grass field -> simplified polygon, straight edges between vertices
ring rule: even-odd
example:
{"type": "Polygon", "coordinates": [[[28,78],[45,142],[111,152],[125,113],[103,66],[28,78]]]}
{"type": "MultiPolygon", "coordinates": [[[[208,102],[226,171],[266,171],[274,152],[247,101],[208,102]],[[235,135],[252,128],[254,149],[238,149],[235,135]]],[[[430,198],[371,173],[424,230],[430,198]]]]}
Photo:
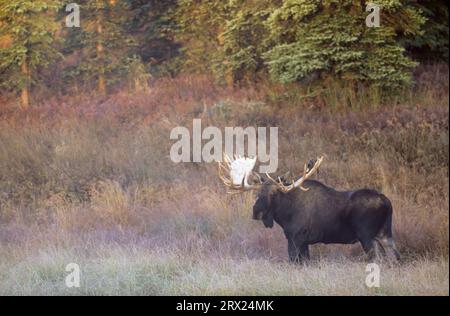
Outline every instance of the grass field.
{"type": "Polygon", "coordinates": [[[27,112],[4,106],[0,112],[0,295],[116,295],[160,295],[164,294],[209,295],[218,294],[251,295],[449,295],[449,264],[448,91],[448,67],[433,65],[416,73],[417,86],[396,99],[384,100],[347,94],[337,88],[317,96],[306,96],[293,89],[272,87],[232,89],[214,86],[207,77],[183,78],[158,82],[146,93],[132,96],[120,94],[101,99],[87,96],[67,99],[50,99],[27,112]],[[202,118],[203,126],[279,126],[279,171],[300,174],[305,161],[322,153],[326,157],[318,179],[338,189],[369,187],[382,191],[392,202],[394,210],[394,236],[405,261],[399,266],[381,265],[380,288],[368,288],[365,284],[367,264],[359,245],[315,245],[312,249],[312,261],[304,267],[288,264],[286,241],[280,228],[265,229],[261,223],[250,219],[255,194],[227,195],[217,176],[216,164],[173,164],[169,157],[171,129],[176,126],[190,127],[194,117],[202,118]],[[74,262],[81,267],[81,285],[78,289],[65,287],[65,265],[74,262]]]}
{"type": "Polygon", "coordinates": [[[182,250],[156,249],[134,245],[100,244],[96,243],[85,247],[91,249],[77,249],[80,245],[60,247],[54,245],[35,251],[23,251],[17,250],[7,256],[8,261],[2,263],[0,295],[448,295],[449,281],[449,267],[447,258],[417,258],[397,267],[380,266],[380,287],[366,287],[366,264],[363,260],[340,258],[324,258],[314,260],[306,266],[296,266],[276,258],[264,258],[234,257],[212,252],[187,252],[182,250]],[[77,262],[81,269],[81,283],[79,288],[69,288],[65,286],[64,279],[68,273],[64,269],[68,262],[77,262]]]}

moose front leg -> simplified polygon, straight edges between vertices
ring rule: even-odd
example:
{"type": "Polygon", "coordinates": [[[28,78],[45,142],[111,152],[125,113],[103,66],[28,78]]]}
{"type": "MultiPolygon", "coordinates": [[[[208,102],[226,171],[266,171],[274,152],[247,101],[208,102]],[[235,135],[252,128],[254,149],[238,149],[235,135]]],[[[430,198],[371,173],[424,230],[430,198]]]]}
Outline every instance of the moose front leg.
{"type": "Polygon", "coordinates": [[[309,249],[309,245],[307,244],[302,244],[300,247],[300,257],[304,260],[309,260],[310,258],[309,249]]]}
{"type": "Polygon", "coordinates": [[[309,249],[308,244],[304,243],[296,242],[290,238],[288,238],[288,252],[290,261],[296,263],[301,263],[305,260],[309,260],[310,256],[309,255],[309,249]]]}
{"type": "Polygon", "coordinates": [[[290,261],[295,263],[299,263],[300,261],[300,250],[292,239],[288,238],[288,252],[290,261]]]}

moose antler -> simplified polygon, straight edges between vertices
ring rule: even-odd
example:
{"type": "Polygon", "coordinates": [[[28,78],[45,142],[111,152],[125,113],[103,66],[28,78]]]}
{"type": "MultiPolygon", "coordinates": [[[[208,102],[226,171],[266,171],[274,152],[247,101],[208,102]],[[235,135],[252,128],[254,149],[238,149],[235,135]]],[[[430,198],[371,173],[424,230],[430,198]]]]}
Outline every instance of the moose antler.
{"type": "Polygon", "coordinates": [[[308,191],[310,189],[303,187],[303,182],[313,175],[318,169],[323,160],[323,156],[317,159],[314,164],[310,169],[307,164],[304,165],[304,169],[302,177],[298,179],[298,180],[294,182],[294,181],[289,185],[286,186],[283,182],[281,178],[278,178],[278,180],[273,179],[268,173],[266,173],[267,177],[278,186],[280,190],[286,193],[294,189],[295,188],[300,187],[300,189],[304,191],[308,191]]]}
{"type": "Polygon", "coordinates": [[[257,173],[253,171],[257,159],[256,157],[252,158],[237,156],[236,155],[234,160],[224,153],[223,158],[223,162],[218,162],[219,177],[225,185],[231,190],[230,193],[234,193],[242,191],[251,190],[257,187],[256,186],[248,183],[248,179],[250,175],[255,175],[258,179],[260,183],[262,182],[260,177],[257,173]],[[228,178],[224,173],[228,174],[228,178]]]}

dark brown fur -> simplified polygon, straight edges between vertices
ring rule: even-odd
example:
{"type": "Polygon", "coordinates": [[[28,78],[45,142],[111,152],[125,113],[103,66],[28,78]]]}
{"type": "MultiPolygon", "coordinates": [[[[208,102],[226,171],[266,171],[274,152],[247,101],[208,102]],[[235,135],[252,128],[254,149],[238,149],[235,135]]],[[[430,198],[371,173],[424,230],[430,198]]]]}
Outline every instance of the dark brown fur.
{"type": "Polygon", "coordinates": [[[267,183],[263,184],[253,208],[253,219],[262,219],[265,226],[269,228],[273,227],[274,222],[278,223],[283,229],[288,242],[289,257],[291,261],[298,262],[309,258],[309,245],[317,243],[332,243],[349,244],[360,242],[364,250],[368,255],[370,260],[381,257],[388,249],[398,261],[401,257],[395,246],[392,236],[392,206],[388,198],[374,190],[364,189],[353,191],[337,191],[315,180],[308,180],[303,184],[310,190],[304,191],[297,188],[287,193],[279,191],[276,185],[267,183]]]}

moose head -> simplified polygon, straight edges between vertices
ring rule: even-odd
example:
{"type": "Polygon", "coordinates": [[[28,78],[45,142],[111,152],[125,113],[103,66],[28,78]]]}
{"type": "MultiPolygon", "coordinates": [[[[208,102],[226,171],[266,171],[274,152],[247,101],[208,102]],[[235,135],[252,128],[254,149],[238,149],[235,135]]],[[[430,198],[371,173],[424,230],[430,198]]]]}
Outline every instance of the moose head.
{"type": "Polygon", "coordinates": [[[256,157],[252,158],[237,156],[233,159],[224,154],[223,162],[219,162],[219,177],[228,189],[228,193],[237,193],[252,190],[258,190],[257,198],[253,207],[253,219],[262,220],[265,226],[269,228],[273,227],[273,222],[274,216],[272,211],[274,204],[278,203],[282,201],[281,196],[299,187],[303,191],[308,191],[309,189],[303,186],[304,182],[314,174],[318,170],[323,160],[323,156],[310,161],[304,165],[303,174],[297,181],[292,180],[289,184],[283,177],[278,177],[276,180],[267,173],[265,174],[266,180],[262,176],[253,170],[256,163],[256,157]]]}

